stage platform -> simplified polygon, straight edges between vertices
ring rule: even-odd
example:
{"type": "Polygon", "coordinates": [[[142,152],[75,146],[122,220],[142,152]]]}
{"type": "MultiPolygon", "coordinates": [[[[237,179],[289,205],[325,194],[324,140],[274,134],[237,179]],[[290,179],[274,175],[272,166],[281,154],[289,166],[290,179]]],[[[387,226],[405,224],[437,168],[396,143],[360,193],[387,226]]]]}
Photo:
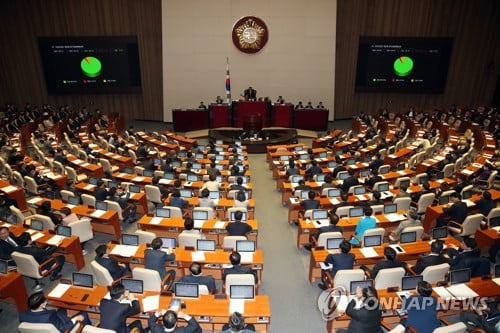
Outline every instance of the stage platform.
{"type": "Polygon", "coordinates": [[[247,147],[247,153],[266,153],[267,151],[266,147],[270,145],[276,145],[297,143],[297,130],[285,128],[264,128],[259,132],[246,131],[240,128],[226,128],[224,129],[221,128],[217,129],[213,129],[209,130],[209,139],[215,141],[217,140],[221,141],[225,144],[230,144],[239,141],[243,145],[247,147]]]}
{"type": "MultiPolygon", "coordinates": [[[[201,130],[200,130],[185,132],[184,135],[185,136],[193,139],[208,138],[209,134],[209,129],[203,129],[201,130]]],[[[295,129],[291,130],[296,130],[297,134],[297,137],[304,138],[317,138],[318,134],[318,132],[309,130],[295,129]]],[[[216,128],[216,130],[239,130],[243,131],[243,129],[241,128],[223,127],[219,128],[216,128]]],[[[287,130],[291,128],[277,127],[273,127],[268,129],[274,129],[287,130]]]]}

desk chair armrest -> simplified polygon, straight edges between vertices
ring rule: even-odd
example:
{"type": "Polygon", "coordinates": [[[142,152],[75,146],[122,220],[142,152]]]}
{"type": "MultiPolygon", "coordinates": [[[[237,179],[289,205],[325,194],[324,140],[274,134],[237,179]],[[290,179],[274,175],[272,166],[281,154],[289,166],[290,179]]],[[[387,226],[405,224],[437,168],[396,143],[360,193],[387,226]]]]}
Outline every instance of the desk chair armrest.
{"type": "Polygon", "coordinates": [[[122,279],[131,279],[132,277],[132,275],[125,275],[115,280],[111,283],[112,286],[116,284],[121,282],[122,279]]]}
{"type": "MultiPolygon", "coordinates": [[[[388,331],[390,331],[394,328],[387,323],[383,321],[381,321],[381,327],[382,327],[388,331]]],[[[418,333],[417,330],[410,326],[406,326],[408,327],[405,327],[405,331],[404,332],[418,333]]],[[[399,325],[401,324],[396,324],[399,325]]]]}
{"type": "Polygon", "coordinates": [[[411,206],[412,205],[418,206],[418,202],[416,202],[412,200],[411,202],[411,206]]]}
{"type": "Polygon", "coordinates": [[[457,222],[451,220],[449,221],[447,226],[449,227],[458,228],[462,228],[462,225],[457,222]]]}
{"type": "Polygon", "coordinates": [[[334,279],[330,271],[324,271],[324,278],[323,283],[326,288],[333,288],[334,286],[334,279]]]}
{"type": "Polygon", "coordinates": [[[405,265],[405,267],[404,267],[406,271],[412,275],[420,275],[416,273],[410,265],[405,265]]]}
{"type": "Polygon", "coordinates": [[[317,247],[318,241],[317,235],[312,235],[311,238],[311,245],[310,243],[311,248],[315,248],[317,247]]]}
{"type": "Polygon", "coordinates": [[[162,291],[166,291],[170,290],[171,287],[174,282],[174,276],[170,272],[166,274],[162,281],[162,291]]]}
{"type": "Polygon", "coordinates": [[[50,257],[49,259],[44,262],[43,261],[40,265],[39,263],[38,270],[39,274],[43,276],[46,276],[52,272],[57,268],[59,267],[59,263],[57,261],[55,257],[50,257]],[[51,263],[53,263],[51,267],[46,271],[42,271],[42,267],[51,263]]]}
{"type": "Polygon", "coordinates": [[[488,332],[481,328],[475,328],[471,331],[469,332],[471,333],[488,333],[488,332]]]}
{"type": "Polygon", "coordinates": [[[351,236],[351,239],[353,239],[353,238],[358,240],[359,244],[360,247],[362,243],[362,242],[361,238],[360,238],[354,234],[351,236]]]}
{"type": "Polygon", "coordinates": [[[82,321],[77,321],[73,327],[64,331],[64,333],[80,333],[83,329],[85,325],[83,325],[82,321]]]}
{"type": "Polygon", "coordinates": [[[391,241],[394,242],[398,242],[399,240],[399,236],[393,231],[389,231],[387,234],[388,241],[391,242],[391,241]]]}

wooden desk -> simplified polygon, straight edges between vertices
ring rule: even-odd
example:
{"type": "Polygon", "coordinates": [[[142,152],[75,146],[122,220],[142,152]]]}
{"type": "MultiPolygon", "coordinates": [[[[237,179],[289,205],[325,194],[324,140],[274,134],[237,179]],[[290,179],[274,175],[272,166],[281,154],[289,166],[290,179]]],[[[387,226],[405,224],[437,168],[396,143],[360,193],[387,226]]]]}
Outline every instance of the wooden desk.
{"type": "Polygon", "coordinates": [[[21,187],[15,186],[4,180],[0,180],[0,190],[6,194],[10,199],[15,200],[17,204],[19,209],[23,211],[27,211],[28,207],[25,196],[24,191],[21,187]]]}
{"type": "Polygon", "coordinates": [[[493,229],[489,228],[484,230],[478,228],[474,237],[477,243],[478,248],[482,251],[484,251],[489,248],[494,244],[500,242],[500,233],[493,229]]]}
{"type": "Polygon", "coordinates": [[[328,123],[328,119],[329,111],[325,109],[299,109],[294,111],[294,124],[295,128],[318,131],[323,131],[327,130],[328,123]]]}
{"type": "Polygon", "coordinates": [[[99,165],[91,164],[82,160],[81,160],[77,157],[71,154],[67,154],[66,156],[67,160],[71,163],[73,167],[79,170],[80,170],[87,175],[93,177],[100,178],[104,175],[103,167],[99,165]]]}
{"type": "Polygon", "coordinates": [[[178,143],[187,149],[191,149],[193,145],[197,142],[195,139],[193,139],[176,134],[176,133],[165,130],[164,132],[163,130],[163,135],[167,136],[167,138],[177,141],[178,143]]]}
{"type": "Polygon", "coordinates": [[[327,135],[319,138],[315,139],[312,140],[312,148],[316,148],[328,146],[330,143],[337,139],[337,138],[342,132],[342,130],[334,130],[327,135]]]}
{"type": "Polygon", "coordinates": [[[18,313],[22,312],[24,310],[28,307],[28,297],[25,286],[23,276],[16,272],[10,272],[6,275],[0,274],[0,298],[4,301],[9,303],[13,301],[15,303],[18,313]]]}
{"type": "Polygon", "coordinates": [[[98,145],[92,143],[88,145],[92,152],[96,153],[102,158],[109,160],[111,161],[113,165],[115,165],[119,166],[122,171],[125,167],[134,167],[134,164],[132,159],[133,158],[120,155],[106,150],[99,147],[98,145]]]}

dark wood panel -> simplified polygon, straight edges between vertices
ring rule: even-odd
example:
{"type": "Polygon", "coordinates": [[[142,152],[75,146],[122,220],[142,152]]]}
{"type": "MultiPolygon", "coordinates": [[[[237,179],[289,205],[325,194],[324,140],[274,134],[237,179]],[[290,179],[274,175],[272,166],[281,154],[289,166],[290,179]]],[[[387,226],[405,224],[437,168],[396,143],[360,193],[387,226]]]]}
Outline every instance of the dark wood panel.
{"type": "Polygon", "coordinates": [[[500,0],[417,0],[338,0],[337,17],[335,100],[335,119],[349,118],[361,111],[372,113],[381,108],[387,107],[391,110],[399,110],[409,106],[426,107],[446,105],[453,103],[465,105],[489,104],[494,91],[496,79],[500,72],[500,0]],[[454,41],[446,88],[443,94],[401,94],[379,93],[354,93],[359,36],[400,36],[431,37],[453,37],[454,41]]]}
{"type": "Polygon", "coordinates": [[[18,0],[14,1],[0,0],[0,45],[2,45],[2,55],[0,59],[0,102],[8,101],[21,105],[28,101],[34,104],[50,103],[56,105],[68,104],[75,107],[84,106],[99,108],[105,112],[118,112],[128,119],[163,120],[162,102],[161,0],[18,0]],[[37,36],[95,36],[97,35],[137,35],[138,40],[141,72],[142,94],[82,95],[76,96],[48,96],[45,86],[43,71],[38,50],[37,36]]]}

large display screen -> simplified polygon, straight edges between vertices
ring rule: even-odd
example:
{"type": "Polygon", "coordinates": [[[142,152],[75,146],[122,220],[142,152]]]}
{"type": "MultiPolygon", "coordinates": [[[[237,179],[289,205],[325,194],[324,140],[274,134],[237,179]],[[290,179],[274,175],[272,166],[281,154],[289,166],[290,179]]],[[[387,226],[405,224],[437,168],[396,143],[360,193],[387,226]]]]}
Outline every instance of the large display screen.
{"type": "Polygon", "coordinates": [[[100,36],[98,37],[44,37],[38,38],[41,57],[45,76],[46,84],[49,95],[74,94],[99,94],[122,93],[138,93],[141,89],[140,71],[137,36],[100,36]]]}
{"type": "Polygon", "coordinates": [[[442,93],[445,87],[452,46],[452,38],[385,37],[360,37],[357,63],[356,84],[354,89],[358,92],[392,92],[415,93],[442,93]]]}

